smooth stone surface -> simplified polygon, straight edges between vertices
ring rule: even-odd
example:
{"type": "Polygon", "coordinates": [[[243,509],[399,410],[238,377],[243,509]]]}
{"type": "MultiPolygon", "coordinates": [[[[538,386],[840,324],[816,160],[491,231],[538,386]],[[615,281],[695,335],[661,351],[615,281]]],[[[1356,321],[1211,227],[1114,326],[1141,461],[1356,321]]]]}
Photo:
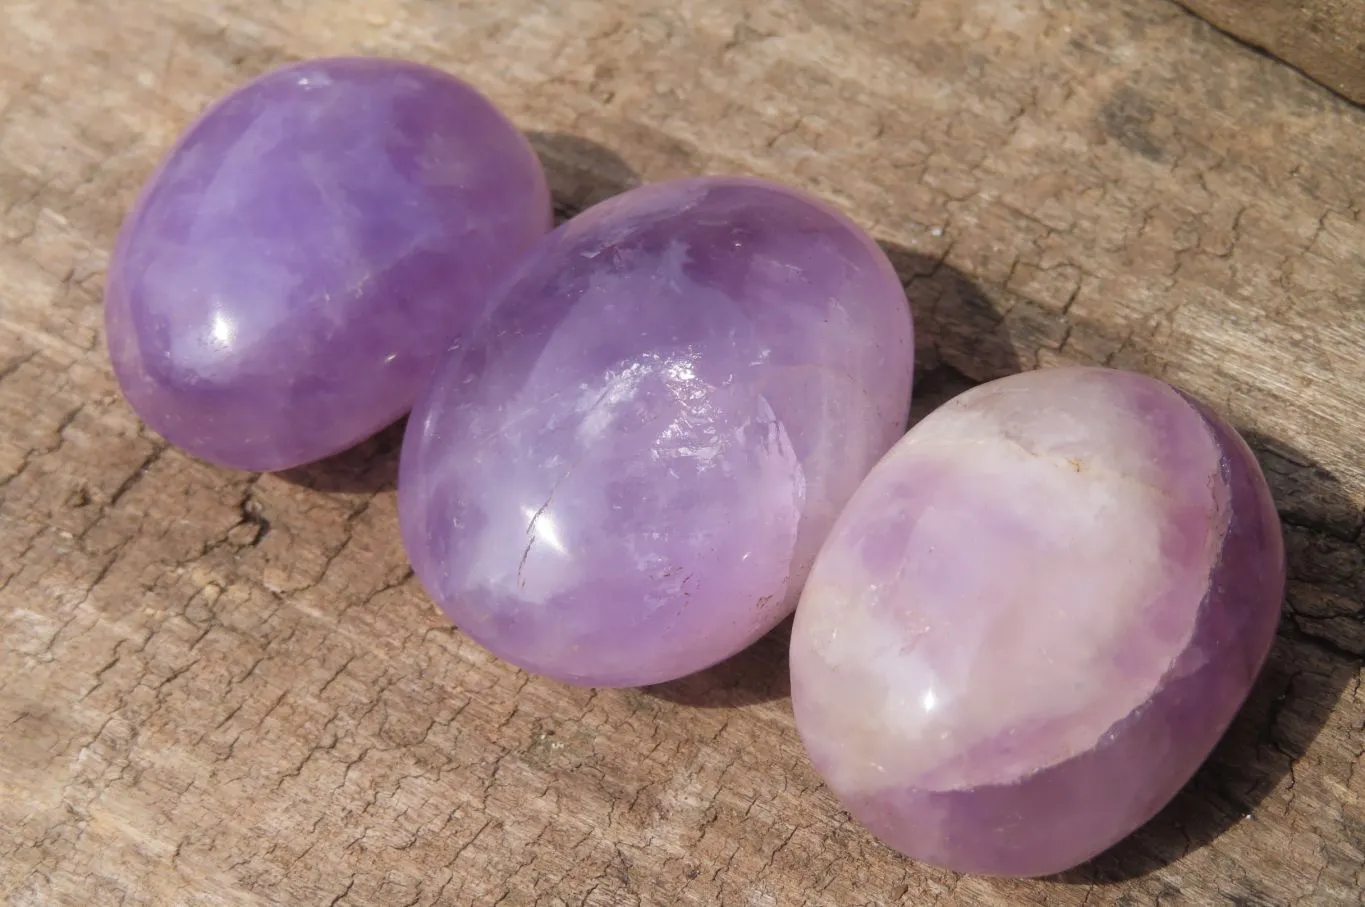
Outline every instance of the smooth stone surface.
{"type": "Polygon", "coordinates": [[[279,470],[337,453],[404,415],[455,335],[485,305],[490,291],[551,225],[550,201],[540,164],[524,137],[479,92],[445,73],[406,62],[330,58],[273,71],[227,96],[190,127],[155,172],[123,226],[109,269],[106,296],[107,337],[115,372],[128,400],[144,420],[172,443],[213,463],[248,470],[279,470]]]}
{"type": "Polygon", "coordinates": [[[1285,582],[1283,541],[1277,514],[1259,467],[1245,443],[1218,417],[1161,382],[1124,371],[1074,368],[1019,374],[965,392],[923,420],[876,466],[845,509],[820,553],[797,611],[791,650],[793,702],[800,733],[817,768],[852,814],[885,842],[911,857],[966,872],[1028,877],[1060,872],[1099,853],[1150,819],[1195,772],[1229,724],[1267,656],[1278,620],[1285,582]]]}
{"type": "Polygon", "coordinates": [[[904,430],[914,365],[909,307],[896,274],[875,242],[840,214],[782,186],[747,179],[705,178],[643,187],[603,203],[559,228],[530,255],[489,317],[456,346],[409,421],[400,468],[399,505],[404,539],[418,576],[454,622],[494,653],[530,671],[586,686],[642,685],[676,678],[716,663],[756,640],[789,614],[819,543],[857,483],[904,430]]]}

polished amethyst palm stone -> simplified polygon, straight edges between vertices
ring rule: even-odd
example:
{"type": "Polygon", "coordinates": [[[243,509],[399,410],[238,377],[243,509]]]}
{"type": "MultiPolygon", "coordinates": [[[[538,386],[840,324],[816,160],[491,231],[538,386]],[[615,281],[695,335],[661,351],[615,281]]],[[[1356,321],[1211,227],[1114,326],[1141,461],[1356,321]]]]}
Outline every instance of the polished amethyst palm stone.
{"type": "Polygon", "coordinates": [[[1270,493],[1250,449],[1220,417],[1159,381],[1117,370],[1073,368],[1017,375],[970,390],[930,415],[892,449],[857,490],[818,556],[797,612],[791,647],[793,702],[799,730],[815,765],[850,812],[887,843],[911,857],[967,872],[1014,876],[1043,876],[1075,866],[1115,843],[1151,818],[1193,774],[1225,731],[1266,658],[1277,624],[1285,581],[1284,543],[1270,493]]]}
{"type": "Polygon", "coordinates": [[[106,297],[107,338],[116,374],[128,400],[147,423],[174,444],[213,463],[249,470],[275,470],[322,458],[356,443],[404,414],[430,376],[440,355],[518,260],[550,228],[549,196],[540,165],[525,138],[478,92],[450,75],[416,64],[368,59],[329,59],[270,72],[223,99],[191,126],[153,175],[122,229],[109,269],[106,297]]]}
{"type": "Polygon", "coordinates": [[[842,215],[784,187],[749,179],[702,178],[640,188],[591,209],[553,232],[526,260],[489,315],[457,344],[409,421],[400,467],[399,504],[403,535],[417,574],[451,619],[492,652],[533,672],[584,685],[642,685],[671,679],[705,668],[750,644],[789,614],[815,552],[837,513],[867,471],[905,429],[914,353],[910,315],[899,279],[876,244],[842,215]]]}

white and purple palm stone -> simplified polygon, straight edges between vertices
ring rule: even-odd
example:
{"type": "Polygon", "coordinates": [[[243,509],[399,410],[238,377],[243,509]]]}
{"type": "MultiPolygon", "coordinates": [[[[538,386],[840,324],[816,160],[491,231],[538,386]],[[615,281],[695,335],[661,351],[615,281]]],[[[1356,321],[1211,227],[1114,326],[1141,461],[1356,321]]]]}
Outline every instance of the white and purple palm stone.
{"type": "Polygon", "coordinates": [[[798,728],[815,765],[851,814],[889,845],[911,857],[968,873],[1037,877],[1066,870],[1098,854],[1149,820],[1197,770],[1238,711],[1269,652],[1286,583],[1283,538],[1269,490],[1249,447],[1219,416],[1163,383],[1130,372],[1069,367],[1014,376],[971,389],[930,415],[898,442],[855,493],[819,554],[798,608],[791,648],[793,700],[798,728]]]}
{"type": "Polygon", "coordinates": [[[905,430],[913,366],[912,325],[903,288],[885,256],[866,234],[836,211],[780,185],[743,178],[699,178],[639,188],[594,207],[556,230],[529,255],[483,320],[458,342],[409,420],[400,466],[399,505],[403,536],[418,577],[454,622],[493,653],[532,672],[580,685],[629,686],[665,681],[703,669],[748,646],[789,614],[821,540],[859,481],[905,430]]]}
{"type": "Polygon", "coordinates": [[[552,224],[546,177],[527,140],[478,91],[444,72],[411,63],[368,59],[326,59],[275,70],[228,95],[194,123],[161,163],[124,224],[110,264],[106,294],[107,338],[115,371],[126,398],[143,419],[172,443],[213,463],[248,470],[280,470],[337,453],[406,413],[455,335],[484,305],[490,291],[552,224]]]}

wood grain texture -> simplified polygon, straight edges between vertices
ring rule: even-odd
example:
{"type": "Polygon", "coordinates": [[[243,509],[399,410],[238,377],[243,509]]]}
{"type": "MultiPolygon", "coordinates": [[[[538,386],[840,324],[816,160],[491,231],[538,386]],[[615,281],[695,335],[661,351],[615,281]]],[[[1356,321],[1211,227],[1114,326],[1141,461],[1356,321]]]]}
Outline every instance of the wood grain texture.
{"type": "Polygon", "coordinates": [[[1365,227],[1365,113],[1161,0],[697,0],[687,3],[646,0],[284,0],[4,0],[0,17],[0,902],[9,905],[914,905],[1357,905],[1365,879],[1365,227]],[[789,713],[782,630],[723,667],[658,689],[590,692],[530,678],[490,658],[439,617],[408,571],[394,524],[395,431],[327,464],[264,478],[219,471],[164,447],[121,402],[102,348],[100,290],[118,220],[164,147],[209,100],[270,66],[307,56],[356,52],[414,57],[467,76],[536,136],[564,214],[637,182],[703,172],[745,172],[787,180],[838,203],[884,242],[906,281],[919,324],[920,412],[980,379],[1063,362],[1110,363],[1163,377],[1217,405],[1251,438],[1274,485],[1287,529],[1292,574],[1283,628],[1261,684],[1211,763],[1161,817],[1097,862],[1059,879],[1023,882],[962,878],[897,858],[848,820],[805,762],[789,713]]]}
{"type": "Polygon", "coordinates": [[[1184,6],[1230,34],[1277,57],[1353,101],[1365,105],[1365,5],[1356,0],[1177,0],[1184,6]]]}

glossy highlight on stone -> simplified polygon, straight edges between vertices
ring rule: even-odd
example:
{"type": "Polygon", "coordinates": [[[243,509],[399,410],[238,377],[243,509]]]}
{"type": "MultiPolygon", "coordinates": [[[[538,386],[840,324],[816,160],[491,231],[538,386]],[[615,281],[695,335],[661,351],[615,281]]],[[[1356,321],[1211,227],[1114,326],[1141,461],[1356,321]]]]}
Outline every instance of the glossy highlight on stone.
{"type": "Polygon", "coordinates": [[[923,420],[876,466],[839,518],[817,559],[797,611],[791,646],[792,699],[799,731],[816,767],[851,814],[890,846],[913,858],[965,872],[1038,877],[1072,868],[1103,851],[1153,817],[1203,762],[1240,707],[1268,654],[1279,616],[1285,581],[1283,537],[1268,487],[1248,446],[1218,415],[1163,383],[1137,374],[1097,368],[1066,368],[1016,375],[965,392],[923,420]]]}
{"type": "Polygon", "coordinates": [[[556,230],[527,258],[489,315],[457,344],[409,421],[400,465],[399,506],[404,540],[419,579],[455,623],[494,653],[532,672],[580,685],[629,686],[666,681],[705,668],[749,645],[789,614],[819,543],[857,483],[905,429],[913,368],[912,322],[902,286],[884,254],[867,235],[834,210],[780,185],[742,178],[699,178],[639,188],[594,207],[556,230]]]}
{"type": "Polygon", "coordinates": [[[118,383],[140,417],[172,443],[213,463],[246,470],[277,470],[319,459],[349,447],[402,416],[430,377],[439,356],[525,252],[551,228],[551,211],[545,177],[530,144],[488,100],[460,80],[437,70],[406,62],[342,57],[273,70],[222,99],[193,124],[160,164],[124,223],[109,268],[106,296],[107,339],[118,383]]]}

